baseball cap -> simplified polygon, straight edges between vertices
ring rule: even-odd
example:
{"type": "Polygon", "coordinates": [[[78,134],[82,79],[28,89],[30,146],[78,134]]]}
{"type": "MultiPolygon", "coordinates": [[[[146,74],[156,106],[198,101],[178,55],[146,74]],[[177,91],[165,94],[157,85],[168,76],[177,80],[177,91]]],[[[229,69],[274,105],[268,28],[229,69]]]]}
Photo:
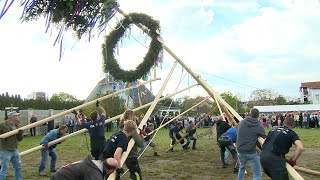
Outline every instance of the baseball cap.
{"type": "Polygon", "coordinates": [[[21,114],[16,112],[17,111],[11,111],[13,112],[9,112],[7,116],[9,118],[16,116],[19,116],[21,114]]]}

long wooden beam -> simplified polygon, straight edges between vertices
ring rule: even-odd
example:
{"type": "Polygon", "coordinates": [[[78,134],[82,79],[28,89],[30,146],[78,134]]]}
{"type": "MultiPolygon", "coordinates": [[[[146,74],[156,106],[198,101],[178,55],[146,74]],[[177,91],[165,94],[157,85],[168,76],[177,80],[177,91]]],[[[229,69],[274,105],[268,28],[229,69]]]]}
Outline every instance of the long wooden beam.
{"type": "Polygon", "coordinates": [[[297,166],[294,166],[293,168],[298,171],[309,174],[317,176],[320,176],[320,172],[318,171],[313,170],[297,166]]]}
{"type": "MultiPolygon", "coordinates": [[[[80,130],[75,132],[64,136],[53,141],[49,142],[48,146],[49,145],[50,146],[54,144],[58,143],[75,136],[86,132],[89,131],[86,129],[82,129],[80,130]]],[[[164,100],[182,92],[192,88],[198,85],[199,84],[195,84],[195,85],[190,86],[174,93],[161,98],[158,100],[160,101],[164,100]]],[[[35,151],[40,150],[43,148],[41,145],[40,145],[33,148],[27,150],[20,153],[20,156],[23,156],[31,153],[35,151]]],[[[105,122],[105,124],[109,123],[120,118],[123,114],[123,113],[121,114],[116,116],[108,119],[105,122]]],[[[133,111],[137,111],[141,109],[145,108],[151,105],[153,103],[148,103],[144,105],[137,108],[133,109],[133,111]]]]}
{"type": "MultiPolygon", "coordinates": [[[[177,62],[175,62],[172,68],[160,89],[151,105],[137,128],[142,129],[143,127],[146,123],[150,116],[157,104],[162,94],[170,79],[173,73],[176,66],[177,66],[177,62]]],[[[134,139],[132,137],[130,141],[128,144],[127,151],[123,152],[121,156],[120,168],[121,167],[122,167],[129,154],[135,143],[134,139]]],[[[116,178],[116,172],[113,172],[108,178],[108,180],[115,180],[116,178]]],[[[137,131],[139,131],[138,129],[137,131]]]]}
{"type": "MultiPolygon", "coordinates": [[[[0,138],[5,138],[9,137],[18,133],[20,129],[24,130],[28,130],[29,129],[37,126],[42,125],[59,117],[67,114],[72,113],[73,110],[76,110],[81,109],[87,106],[95,104],[97,100],[102,101],[119,94],[127,90],[129,90],[137,87],[128,87],[130,88],[126,88],[119,91],[117,91],[112,94],[107,95],[96,99],[86,103],[62,112],[46,118],[38,121],[34,123],[21,127],[18,129],[10,131],[6,133],[0,135],[0,138]]],[[[160,80],[160,78],[156,78],[158,79],[155,79],[141,83],[141,85],[142,85],[158,80],[160,80]]]]}
{"type": "MultiPolygon", "coordinates": [[[[243,119],[232,107],[215,92],[207,83],[207,82],[202,79],[201,76],[200,76],[192,71],[175,53],[168,47],[163,43],[163,46],[166,51],[182,66],[207,92],[211,97],[215,99],[215,97],[216,97],[218,101],[219,101],[228,108],[233,115],[239,120],[241,120],[243,119]]],[[[289,173],[294,179],[299,179],[297,180],[303,179],[287,162],[287,169],[289,173]]],[[[130,16],[128,16],[125,12],[118,8],[117,11],[130,20],[132,20],[130,16]]],[[[145,32],[148,33],[148,30],[140,24],[135,24],[140,28],[145,32]]]]}

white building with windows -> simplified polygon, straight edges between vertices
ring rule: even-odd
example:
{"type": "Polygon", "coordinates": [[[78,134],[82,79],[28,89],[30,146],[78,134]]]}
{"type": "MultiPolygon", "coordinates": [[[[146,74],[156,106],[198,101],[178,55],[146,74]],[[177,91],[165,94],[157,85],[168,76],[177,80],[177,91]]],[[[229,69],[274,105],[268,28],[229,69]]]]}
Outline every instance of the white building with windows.
{"type": "Polygon", "coordinates": [[[310,102],[312,104],[320,104],[320,81],[316,81],[318,82],[305,82],[301,83],[300,91],[301,97],[301,101],[302,103],[306,102],[310,102]]]}

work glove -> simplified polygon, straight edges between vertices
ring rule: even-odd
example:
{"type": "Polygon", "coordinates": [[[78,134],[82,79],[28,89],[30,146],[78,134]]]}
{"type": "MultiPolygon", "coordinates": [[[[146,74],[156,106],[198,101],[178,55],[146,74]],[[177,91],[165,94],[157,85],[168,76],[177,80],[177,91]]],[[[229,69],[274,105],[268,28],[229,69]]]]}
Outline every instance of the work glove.
{"type": "Polygon", "coordinates": [[[116,173],[119,174],[123,174],[125,172],[123,168],[121,167],[120,167],[116,169],[116,173]]]}
{"type": "Polygon", "coordinates": [[[21,129],[19,129],[18,133],[21,137],[22,136],[24,131],[21,129]]]}
{"type": "Polygon", "coordinates": [[[50,147],[47,145],[43,145],[43,149],[48,149],[50,147]]]}
{"type": "Polygon", "coordinates": [[[72,113],[76,115],[79,113],[75,110],[73,110],[72,113]]]}
{"type": "Polygon", "coordinates": [[[96,103],[96,107],[99,107],[100,105],[100,103],[97,99],[96,103]]]}

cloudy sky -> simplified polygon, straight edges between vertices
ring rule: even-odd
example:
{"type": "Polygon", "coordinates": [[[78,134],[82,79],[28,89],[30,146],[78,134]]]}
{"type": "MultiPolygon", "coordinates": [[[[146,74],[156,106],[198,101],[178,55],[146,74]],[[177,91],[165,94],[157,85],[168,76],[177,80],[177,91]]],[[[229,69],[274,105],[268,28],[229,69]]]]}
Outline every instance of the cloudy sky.
{"type": "MultiPolygon", "coordinates": [[[[240,0],[141,0],[131,1],[119,0],[120,8],[126,12],[141,12],[152,16],[161,22],[161,33],[167,46],[177,54],[190,68],[203,77],[211,87],[220,93],[228,91],[238,95],[241,99],[245,100],[249,98],[251,91],[258,89],[270,88],[285,96],[298,97],[300,82],[319,81],[320,71],[318,63],[320,56],[320,36],[319,32],[320,22],[320,2],[316,0],[272,0],[268,1],[240,0]]],[[[97,82],[105,77],[102,70],[101,44],[105,41],[103,36],[112,30],[116,22],[121,21],[122,16],[118,14],[113,18],[107,31],[98,37],[97,35],[88,43],[88,37],[84,37],[79,41],[73,37],[71,32],[65,33],[63,45],[64,53],[61,61],[59,61],[59,46],[52,46],[58,32],[54,27],[45,33],[45,20],[23,23],[18,20],[22,10],[16,1],[0,21],[0,57],[1,67],[0,74],[1,80],[0,93],[21,94],[22,98],[35,91],[43,91],[51,95],[58,92],[65,92],[73,95],[80,99],[85,99],[93,89],[97,82]]],[[[132,38],[124,40],[119,50],[119,61],[123,68],[127,69],[134,68],[142,59],[147,50],[148,40],[138,29],[133,28],[132,38]]],[[[166,88],[164,95],[173,92],[184,73],[181,66],[177,66],[174,76],[166,88]]],[[[173,64],[174,59],[165,52],[163,68],[157,70],[157,77],[165,78],[173,64]]],[[[187,95],[208,95],[200,87],[188,91],[187,95]]],[[[195,83],[193,79],[186,76],[180,85],[179,89],[195,83]]],[[[162,84],[163,80],[152,85],[152,89],[155,94],[162,84]]],[[[5,0],[1,0],[0,9],[3,7],[5,0]]]]}

